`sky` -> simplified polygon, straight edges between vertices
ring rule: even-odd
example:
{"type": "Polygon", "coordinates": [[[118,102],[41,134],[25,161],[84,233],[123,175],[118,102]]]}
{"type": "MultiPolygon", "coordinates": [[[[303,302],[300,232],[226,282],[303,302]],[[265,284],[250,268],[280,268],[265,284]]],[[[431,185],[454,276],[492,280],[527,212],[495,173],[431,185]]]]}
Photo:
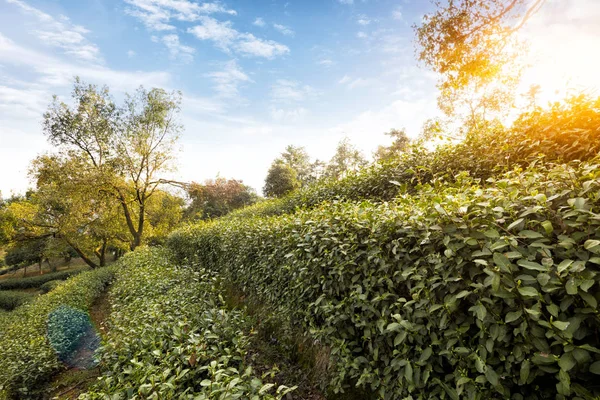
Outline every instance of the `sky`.
{"type": "MultiPolygon", "coordinates": [[[[378,145],[390,142],[383,133],[393,128],[405,128],[410,136],[417,136],[424,121],[439,114],[436,108],[436,76],[415,61],[412,26],[434,8],[428,0],[233,0],[218,2],[185,0],[0,0],[0,190],[4,198],[32,187],[26,173],[33,157],[52,150],[42,132],[42,115],[55,95],[67,102],[76,75],[89,84],[108,85],[117,102],[141,85],[182,91],[183,101],[180,121],[184,127],[178,151],[178,170],[171,175],[175,180],[200,182],[218,176],[240,179],[260,192],[270,163],[290,144],[304,146],[312,157],[327,160],[333,156],[337,142],[347,136],[368,158],[378,145]]],[[[523,85],[543,84],[547,100],[569,87],[599,88],[600,0],[548,0],[521,33],[530,41],[532,67],[525,76],[523,85]]]]}

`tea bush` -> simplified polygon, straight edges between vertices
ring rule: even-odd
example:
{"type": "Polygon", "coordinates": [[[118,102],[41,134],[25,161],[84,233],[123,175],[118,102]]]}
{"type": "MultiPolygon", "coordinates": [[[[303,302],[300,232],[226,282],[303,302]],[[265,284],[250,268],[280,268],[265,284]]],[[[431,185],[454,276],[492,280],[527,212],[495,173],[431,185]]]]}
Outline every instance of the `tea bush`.
{"type": "Polygon", "coordinates": [[[48,339],[52,347],[56,352],[60,360],[64,362],[71,356],[76,349],[79,341],[92,327],[89,315],[86,312],[62,305],[48,315],[48,339]]]}
{"type": "Polygon", "coordinates": [[[431,151],[417,144],[408,152],[386,162],[372,165],[339,181],[323,180],[315,184],[294,192],[283,198],[264,201],[229,214],[226,218],[241,218],[276,215],[290,213],[299,208],[315,206],[324,201],[344,200],[357,201],[368,199],[379,201],[389,201],[401,193],[414,192],[417,185],[427,183],[441,177],[451,181],[456,174],[466,171],[473,177],[484,179],[503,173],[517,166],[526,167],[543,155],[546,162],[567,162],[575,160],[585,161],[596,156],[600,150],[600,98],[591,99],[580,96],[563,103],[557,103],[547,110],[536,110],[522,115],[511,128],[492,127],[470,135],[460,143],[443,145],[431,151]]]}
{"type": "Polygon", "coordinates": [[[35,288],[39,287],[45,283],[54,280],[63,280],[76,275],[88,269],[89,268],[82,268],[80,269],[74,269],[45,274],[36,276],[21,278],[11,278],[0,281],[0,290],[7,290],[35,288]]]}
{"type": "Polygon", "coordinates": [[[4,317],[0,316],[0,353],[0,399],[7,399],[16,398],[23,399],[32,397],[36,398],[35,390],[39,388],[39,384],[61,368],[61,364],[47,337],[48,316],[60,306],[68,306],[82,310],[86,310],[103,291],[113,276],[114,267],[109,267],[83,273],[70,279],[47,295],[39,296],[33,301],[18,308],[4,317]]]}
{"type": "Polygon", "coordinates": [[[13,291],[0,291],[0,309],[3,309],[7,311],[11,311],[21,305],[29,301],[33,298],[33,294],[21,292],[13,291]]]}
{"type": "Polygon", "coordinates": [[[159,249],[141,249],[125,256],[122,262],[128,266],[117,271],[116,280],[110,291],[110,299],[113,309],[109,321],[108,337],[101,351],[100,364],[103,374],[97,386],[83,397],[86,399],[125,398],[192,399],[280,399],[292,389],[282,386],[275,388],[273,384],[263,382],[244,361],[249,339],[250,322],[240,310],[227,310],[217,290],[218,282],[215,274],[172,266],[167,252],[159,249]]]}
{"type": "Polygon", "coordinates": [[[52,280],[43,284],[39,287],[40,291],[44,294],[49,292],[53,290],[61,284],[64,282],[60,280],[52,280]]]}
{"type": "Polygon", "coordinates": [[[600,295],[600,166],[594,161],[553,166],[533,165],[526,171],[516,170],[484,183],[465,174],[419,186],[416,195],[403,194],[390,203],[327,203],[289,215],[266,218],[227,219],[185,227],[171,235],[168,244],[180,260],[194,261],[269,304],[331,349],[334,374],[330,387],[337,392],[351,384],[372,391],[374,399],[428,398],[590,399],[600,394],[600,316],[597,306],[600,295]]]}

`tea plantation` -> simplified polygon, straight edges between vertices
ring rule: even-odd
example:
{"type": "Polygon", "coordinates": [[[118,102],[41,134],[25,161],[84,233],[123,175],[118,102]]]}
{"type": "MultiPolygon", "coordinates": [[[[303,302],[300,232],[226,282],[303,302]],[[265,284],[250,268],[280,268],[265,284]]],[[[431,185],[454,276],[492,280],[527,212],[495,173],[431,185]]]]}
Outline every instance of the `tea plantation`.
{"type": "MultiPolygon", "coordinates": [[[[327,399],[596,399],[600,394],[600,163],[596,138],[581,145],[570,139],[567,119],[531,142],[532,132],[485,136],[431,152],[417,147],[396,161],[372,167],[342,181],[318,183],[283,199],[255,205],[220,219],[183,226],[171,234],[163,247],[142,248],[126,255],[113,266],[80,273],[64,282],[47,284],[49,293],[32,298],[7,294],[13,312],[0,312],[0,398],[44,398],[43,389],[64,366],[47,326],[62,306],[77,310],[63,313],[82,321],[92,305],[106,293],[110,311],[98,359],[98,379],[83,388],[81,399],[276,399],[301,398],[296,375],[278,372],[278,363],[255,355],[272,344],[297,370],[316,365],[318,378],[311,381],[327,399]],[[259,346],[257,330],[265,329],[267,320],[276,332],[259,346]]],[[[58,336],[61,349],[74,350],[81,334],[58,336]]],[[[597,136],[599,129],[589,126],[586,131],[597,136]]]]}

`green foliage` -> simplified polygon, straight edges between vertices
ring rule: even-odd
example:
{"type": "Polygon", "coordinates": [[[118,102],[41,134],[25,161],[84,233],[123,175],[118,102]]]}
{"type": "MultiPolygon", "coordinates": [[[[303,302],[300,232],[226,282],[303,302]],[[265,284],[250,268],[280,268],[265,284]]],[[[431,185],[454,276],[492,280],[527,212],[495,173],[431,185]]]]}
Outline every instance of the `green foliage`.
{"type": "Polygon", "coordinates": [[[89,315],[83,311],[63,305],[61,305],[49,314],[48,319],[48,339],[52,348],[56,351],[58,358],[62,361],[66,361],[76,349],[79,341],[92,327],[89,315]]]}
{"type": "Polygon", "coordinates": [[[369,166],[341,180],[322,180],[315,184],[291,193],[283,198],[266,201],[232,213],[227,218],[244,218],[254,216],[278,215],[293,212],[298,208],[311,208],[325,201],[343,200],[360,201],[367,198],[376,201],[389,201],[406,192],[414,193],[417,185],[432,182],[440,176],[452,181],[457,174],[466,171],[476,178],[485,179],[501,174],[517,166],[526,167],[542,156],[546,162],[560,161],[585,160],[595,157],[600,150],[600,98],[593,99],[579,96],[553,105],[548,109],[538,109],[523,114],[509,130],[498,126],[473,133],[460,143],[443,145],[431,151],[417,144],[395,158],[369,166]]]}
{"type": "Polygon", "coordinates": [[[191,204],[186,208],[186,214],[189,219],[209,219],[223,216],[234,210],[253,204],[257,201],[258,197],[253,189],[243,184],[242,181],[218,177],[215,179],[206,180],[203,184],[193,183],[187,188],[188,195],[191,200],[191,204]]]}
{"type": "Polygon", "coordinates": [[[55,280],[51,280],[39,286],[40,291],[44,294],[48,293],[56,288],[64,282],[62,281],[57,279],[55,280]]]}
{"type": "Polygon", "coordinates": [[[37,398],[34,390],[39,388],[39,383],[49,377],[62,367],[55,351],[50,344],[47,337],[47,325],[49,315],[60,306],[66,306],[82,310],[86,310],[103,291],[112,278],[114,267],[107,267],[83,273],[70,279],[47,295],[39,296],[34,300],[18,308],[4,317],[0,316],[0,361],[0,398],[37,398]]]}
{"type": "Polygon", "coordinates": [[[29,301],[33,298],[33,294],[23,292],[13,291],[0,291],[0,308],[7,311],[11,311],[16,308],[29,301]]]}
{"type": "Polygon", "coordinates": [[[263,192],[267,197],[281,197],[295,190],[300,187],[300,182],[298,179],[297,173],[293,168],[279,160],[275,160],[271,166],[266,177],[263,192]]]}
{"type": "Polygon", "coordinates": [[[311,210],[300,210],[296,214],[267,218],[229,219],[186,227],[170,236],[169,245],[180,259],[192,260],[265,301],[331,349],[334,376],[330,388],[340,390],[356,384],[381,399],[416,398],[511,398],[515,399],[584,398],[600,395],[597,383],[600,358],[600,321],[597,305],[600,295],[600,209],[600,166],[594,161],[553,166],[533,165],[524,172],[516,170],[480,185],[480,181],[463,173],[448,180],[434,180],[416,187],[416,195],[405,194],[388,203],[325,203],[311,210]]]}
{"type": "Polygon", "coordinates": [[[79,269],[73,269],[40,275],[22,278],[11,278],[0,281],[0,290],[25,289],[39,287],[47,282],[55,280],[64,280],[85,271],[88,268],[83,268],[79,269]]]}
{"type": "Polygon", "coordinates": [[[113,306],[106,342],[101,352],[101,365],[103,375],[95,388],[83,398],[88,399],[121,398],[159,398],[230,399],[241,398],[264,399],[280,399],[292,389],[263,382],[244,361],[249,340],[249,319],[239,310],[228,311],[216,288],[218,283],[216,276],[200,270],[196,272],[189,268],[171,266],[171,262],[166,251],[155,249],[141,249],[125,256],[121,262],[127,266],[117,271],[116,280],[110,291],[110,301],[113,306]]]}

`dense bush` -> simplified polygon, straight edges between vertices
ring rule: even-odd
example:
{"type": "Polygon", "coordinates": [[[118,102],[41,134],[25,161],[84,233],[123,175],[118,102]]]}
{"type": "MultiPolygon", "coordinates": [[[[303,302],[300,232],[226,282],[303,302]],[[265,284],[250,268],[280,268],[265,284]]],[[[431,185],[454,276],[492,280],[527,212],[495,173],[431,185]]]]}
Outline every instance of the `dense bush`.
{"type": "Polygon", "coordinates": [[[77,348],[79,341],[89,330],[93,328],[88,314],[81,310],[62,305],[49,314],[48,319],[47,333],[49,342],[52,347],[56,352],[60,360],[64,362],[68,359],[77,348]]]}
{"type": "Polygon", "coordinates": [[[33,295],[29,293],[13,291],[0,291],[0,309],[3,309],[7,311],[10,311],[23,304],[29,301],[33,298],[33,295]]]}
{"type": "Polygon", "coordinates": [[[93,302],[95,298],[103,292],[113,275],[114,267],[109,267],[83,273],[70,279],[52,292],[46,295],[38,297],[33,301],[18,308],[4,317],[0,316],[0,375],[0,399],[22,398],[37,397],[31,392],[39,388],[39,383],[49,377],[61,368],[61,364],[47,337],[48,316],[60,306],[68,306],[82,310],[86,310],[93,302]]]}
{"type": "Polygon", "coordinates": [[[21,278],[11,278],[0,281],[0,290],[24,289],[31,288],[35,288],[39,287],[45,283],[54,280],[64,280],[70,277],[78,274],[87,269],[88,268],[83,268],[79,269],[73,269],[29,277],[21,278]]]}
{"type": "Polygon", "coordinates": [[[51,280],[39,286],[40,291],[44,294],[49,292],[53,290],[65,281],[57,280],[51,280]]]}
{"type": "Polygon", "coordinates": [[[391,399],[465,398],[474,399],[496,398],[531,399],[554,398],[589,398],[600,393],[600,320],[597,305],[600,295],[600,166],[588,163],[517,170],[483,185],[464,174],[418,186],[418,195],[403,195],[389,203],[325,203],[314,209],[280,217],[225,220],[186,227],[170,236],[169,245],[181,260],[195,261],[273,306],[331,349],[334,374],[330,387],[339,391],[351,383],[370,390],[374,398],[391,399]]]}
{"type": "Polygon", "coordinates": [[[511,128],[493,127],[471,135],[460,143],[443,145],[431,151],[419,145],[412,146],[411,150],[397,158],[369,166],[340,180],[324,180],[292,193],[283,198],[265,201],[231,213],[228,218],[278,215],[293,212],[296,208],[313,207],[324,201],[344,200],[359,201],[366,199],[378,201],[389,201],[401,193],[413,192],[417,185],[430,182],[440,177],[450,180],[460,172],[467,171],[474,177],[485,179],[505,172],[517,166],[526,167],[543,155],[546,162],[553,161],[569,162],[575,160],[585,160],[595,157],[600,150],[600,98],[594,99],[575,97],[564,103],[558,103],[546,110],[540,109],[521,115],[511,128]]]}
{"type": "Polygon", "coordinates": [[[84,397],[88,399],[121,398],[159,398],[230,399],[241,398],[264,399],[279,399],[290,390],[283,386],[278,388],[274,394],[273,384],[264,384],[245,363],[245,353],[249,340],[248,333],[249,329],[247,317],[238,310],[228,311],[217,291],[215,275],[172,266],[166,251],[142,249],[126,255],[122,262],[127,266],[117,272],[116,280],[110,291],[110,299],[113,309],[109,322],[109,332],[101,354],[101,368],[104,373],[96,387],[84,397]]]}

